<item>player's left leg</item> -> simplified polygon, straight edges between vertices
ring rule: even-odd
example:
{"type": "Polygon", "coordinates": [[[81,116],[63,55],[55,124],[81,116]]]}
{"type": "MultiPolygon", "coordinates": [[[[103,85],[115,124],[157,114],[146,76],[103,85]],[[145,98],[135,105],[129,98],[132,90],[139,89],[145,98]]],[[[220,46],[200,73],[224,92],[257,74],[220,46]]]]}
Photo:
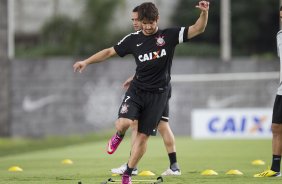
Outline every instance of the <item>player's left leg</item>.
{"type": "Polygon", "coordinates": [[[282,96],[280,95],[276,95],[276,98],[274,103],[273,112],[272,123],[271,128],[273,136],[272,137],[272,154],[273,152],[272,159],[272,164],[271,169],[265,171],[261,173],[255,174],[254,177],[276,177],[281,176],[280,167],[281,163],[282,145],[282,96]]]}
{"type": "Polygon", "coordinates": [[[175,144],[175,140],[174,135],[169,125],[168,121],[164,120],[161,120],[158,126],[158,130],[160,133],[163,139],[168,155],[170,162],[170,166],[166,171],[161,174],[164,175],[181,175],[181,172],[179,166],[177,162],[176,148],[175,144]]]}
{"type": "Polygon", "coordinates": [[[280,173],[281,156],[282,150],[282,124],[280,124],[272,123],[272,134],[273,132],[272,148],[273,156],[271,170],[276,171],[274,172],[280,173]]]}
{"type": "Polygon", "coordinates": [[[138,132],[132,148],[130,157],[127,166],[127,168],[122,177],[122,184],[126,184],[131,183],[131,177],[133,169],[135,168],[142,157],[146,151],[147,147],[147,142],[149,138],[150,135],[152,135],[157,125],[157,123],[160,119],[164,110],[167,100],[168,92],[166,91],[162,93],[154,93],[142,91],[139,91],[140,98],[143,102],[143,107],[141,112],[139,116],[138,117],[138,132]]]}
{"type": "Polygon", "coordinates": [[[134,143],[131,151],[131,155],[128,162],[126,171],[124,173],[122,176],[122,184],[125,183],[131,183],[131,176],[134,169],[137,165],[139,161],[142,157],[146,151],[147,147],[147,142],[150,136],[143,133],[140,133],[138,132],[134,143]]]}
{"type": "Polygon", "coordinates": [[[266,170],[261,173],[255,174],[254,177],[277,177],[281,176],[280,167],[281,160],[282,146],[282,124],[280,124],[272,123],[271,129],[272,129],[273,136],[272,141],[272,150],[273,154],[272,159],[272,164],[271,169],[266,170]]]}

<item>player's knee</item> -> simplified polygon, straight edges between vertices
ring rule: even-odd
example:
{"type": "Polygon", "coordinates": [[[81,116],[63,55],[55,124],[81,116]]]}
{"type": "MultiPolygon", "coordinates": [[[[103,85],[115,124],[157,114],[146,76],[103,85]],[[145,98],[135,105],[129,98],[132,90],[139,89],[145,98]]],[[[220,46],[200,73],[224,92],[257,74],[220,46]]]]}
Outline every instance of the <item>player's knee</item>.
{"type": "Polygon", "coordinates": [[[282,136],[282,124],[280,124],[272,123],[271,130],[272,128],[272,132],[274,136],[278,136],[278,135],[282,136]]]}
{"type": "Polygon", "coordinates": [[[137,121],[132,121],[131,125],[130,123],[130,129],[131,127],[132,131],[137,131],[138,129],[138,125],[137,121]]]}
{"type": "Polygon", "coordinates": [[[139,132],[138,137],[141,143],[146,143],[149,137],[148,135],[141,133],[140,134],[139,132]]]}
{"type": "Polygon", "coordinates": [[[132,122],[132,120],[125,118],[120,118],[116,121],[115,125],[117,130],[122,131],[120,132],[125,132],[129,127],[132,122]]]}
{"type": "Polygon", "coordinates": [[[168,122],[162,121],[161,119],[160,124],[159,122],[157,129],[158,127],[158,131],[162,134],[165,134],[170,128],[168,122]]]}

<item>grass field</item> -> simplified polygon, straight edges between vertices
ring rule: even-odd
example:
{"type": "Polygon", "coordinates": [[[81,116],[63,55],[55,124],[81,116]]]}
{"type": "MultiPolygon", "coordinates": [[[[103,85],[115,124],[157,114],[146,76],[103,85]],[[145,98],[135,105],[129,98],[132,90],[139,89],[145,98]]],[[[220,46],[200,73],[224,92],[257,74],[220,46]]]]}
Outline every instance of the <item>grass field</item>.
{"type": "MultiPolygon", "coordinates": [[[[125,139],[115,154],[111,155],[106,154],[105,149],[107,140],[94,141],[91,143],[86,143],[64,147],[38,151],[28,152],[21,154],[0,157],[0,183],[7,184],[77,184],[79,180],[84,184],[98,184],[112,177],[108,169],[119,166],[127,160],[129,153],[129,140],[125,139]],[[23,172],[8,172],[8,168],[15,165],[23,168],[23,172]],[[60,163],[64,159],[70,159],[75,163],[71,165],[64,165],[60,163]]],[[[186,137],[176,137],[178,161],[182,170],[182,176],[172,177],[164,177],[164,183],[171,184],[201,183],[226,184],[250,184],[254,183],[258,184],[265,183],[269,184],[282,182],[282,178],[253,178],[253,174],[262,171],[270,165],[271,153],[271,140],[192,140],[186,137]],[[218,172],[219,176],[202,176],[201,172],[206,169],[212,169],[218,172]],[[250,163],[256,159],[262,159],[268,163],[263,166],[255,166],[250,163]],[[231,169],[237,169],[244,173],[244,175],[226,175],[225,173],[231,169]]],[[[143,157],[138,167],[139,171],[145,170],[149,170],[155,173],[156,177],[140,176],[134,177],[134,179],[147,179],[156,178],[168,167],[169,161],[161,139],[159,136],[150,138],[146,155],[143,157]]],[[[115,179],[121,179],[116,176],[115,179]]]]}

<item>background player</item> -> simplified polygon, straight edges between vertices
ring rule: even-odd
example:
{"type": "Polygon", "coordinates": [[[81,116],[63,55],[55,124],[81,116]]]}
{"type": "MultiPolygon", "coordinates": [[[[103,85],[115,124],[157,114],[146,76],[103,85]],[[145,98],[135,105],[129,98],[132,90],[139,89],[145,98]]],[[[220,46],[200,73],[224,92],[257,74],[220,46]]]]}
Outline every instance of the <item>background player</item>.
{"type": "MultiPolygon", "coordinates": [[[[272,139],[272,164],[271,169],[270,169],[258,174],[255,174],[254,177],[276,177],[281,176],[280,167],[281,163],[282,145],[282,30],[280,30],[277,34],[277,41],[278,55],[280,59],[280,85],[277,92],[274,104],[273,110],[272,123],[271,128],[273,136],[272,139]]],[[[279,12],[280,16],[280,21],[282,24],[282,5],[279,12]]]]}

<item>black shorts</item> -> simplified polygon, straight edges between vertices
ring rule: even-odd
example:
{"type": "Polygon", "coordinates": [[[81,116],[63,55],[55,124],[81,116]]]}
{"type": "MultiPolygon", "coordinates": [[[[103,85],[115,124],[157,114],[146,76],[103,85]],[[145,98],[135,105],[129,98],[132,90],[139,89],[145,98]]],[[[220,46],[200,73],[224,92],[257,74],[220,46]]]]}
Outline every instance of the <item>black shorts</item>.
{"type": "Polygon", "coordinates": [[[167,102],[165,106],[165,108],[161,117],[161,118],[157,123],[155,129],[154,129],[152,134],[151,135],[151,136],[155,136],[157,135],[158,125],[162,122],[160,121],[167,123],[169,122],[169,102],[170,96],[168,96],[167,102]]]}
{"type": "Polygon", "coordinates": [[[132,85],[131,85],[126,93],[119,110],[119,118],[127,118],[133,120],[138,120],[138,132],[143,133],[147,135],[154,135],[156,130],[157,125],[164,111],[166,105],[168,101],[168,90],[161,93],[157,92],[151,92],[145,91],[138,89],[132,85]]]}
{"type": "Polygon", "coordinates": [[[157,124],[157,125],[153,131],[154,132],[150,135],[152,136],[156,136],[157,134],[158,126],[160,122],[161,124],[161,121],[167,123],[169,122],[169,101],[171,97],[171,86],[169,86],[168,91],[168,97],[166,105],[164,111],[160,120],[157,124]]]}
{"type": "Polygon", "coordinates": [[[276,95],[276,96],[273,109],[272,123],[281,124],[282,124],[282,96],[280,95],[276,95]]]}
{"type": "Polygon", "coordinates": [[[167,122],[169,121],[169,101],[171,97],[171,87],[169,87],[168,92],[168,97],[166,105],[161,118],[160,120],[167,122]]]}
{"type": "Polygon", "coordinates": [[[170,121],[169,120],[169,105],[167,102],[167,106],[166,104],[165,109],[162,115],[160,120],[166,122],[170,121]]]}

